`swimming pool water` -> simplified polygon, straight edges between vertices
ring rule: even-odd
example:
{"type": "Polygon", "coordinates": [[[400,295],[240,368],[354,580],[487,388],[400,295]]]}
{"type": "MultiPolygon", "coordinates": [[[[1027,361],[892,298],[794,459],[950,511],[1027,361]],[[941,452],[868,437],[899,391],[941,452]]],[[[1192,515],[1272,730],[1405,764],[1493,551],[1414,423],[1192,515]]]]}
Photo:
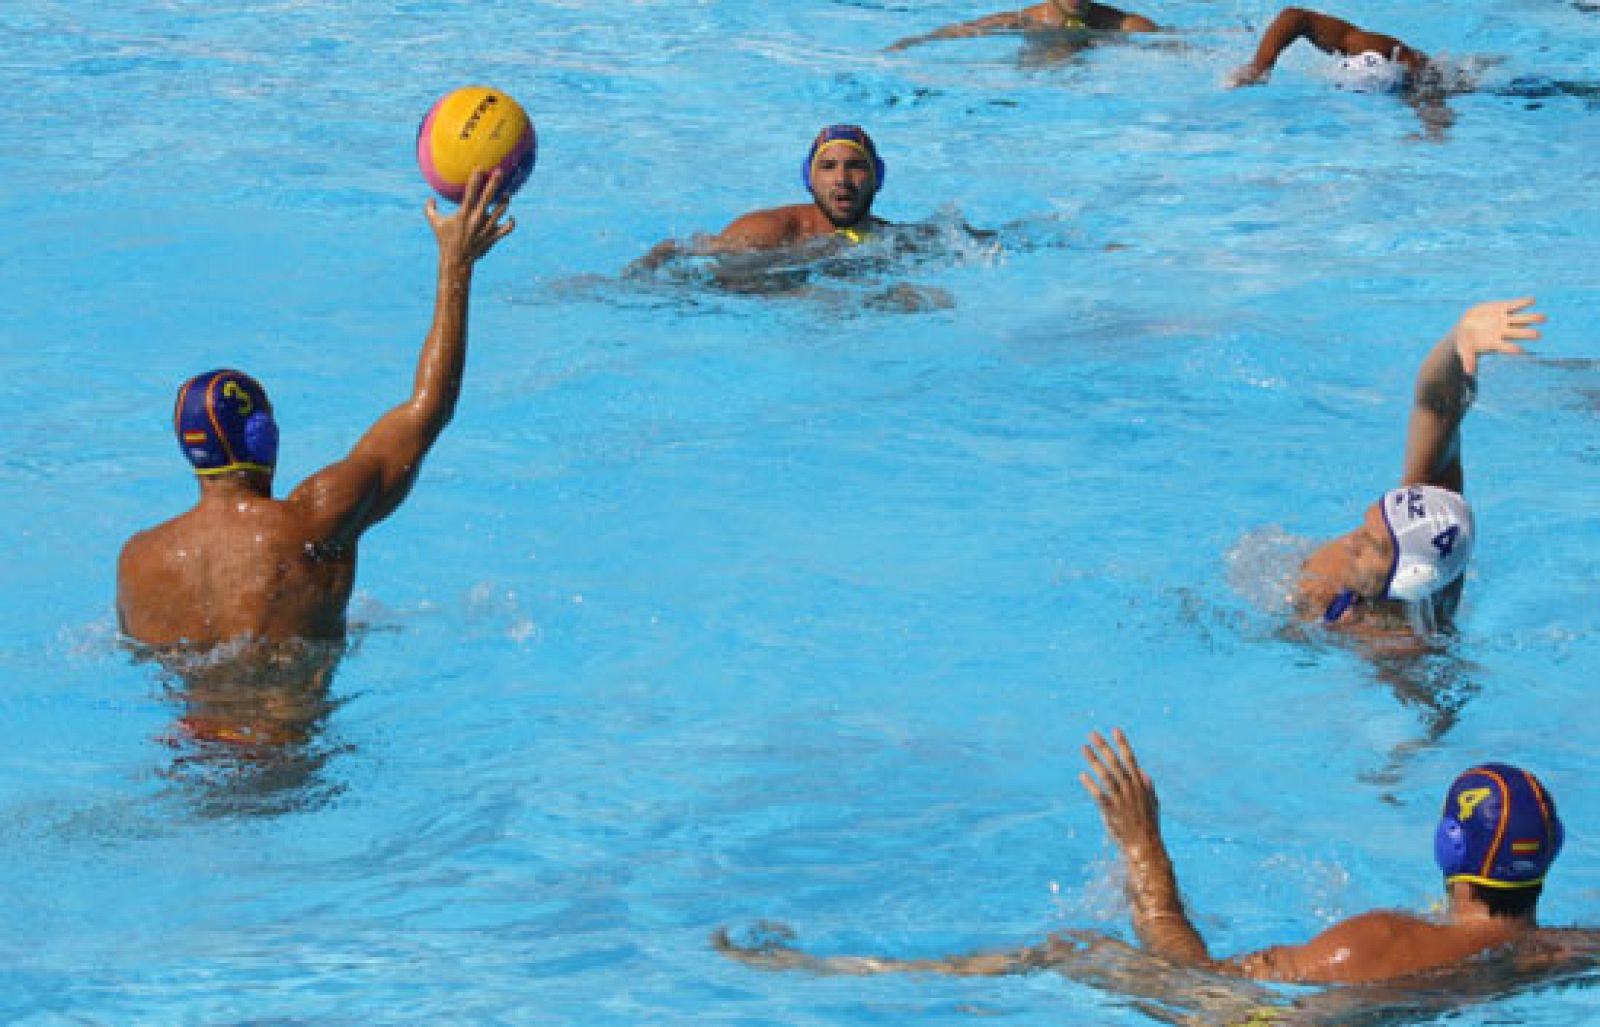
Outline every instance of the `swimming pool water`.
{"type": "MultiPolygon", "coordinates": [[[[1585,86],[1599,22],[1582,4],[1472,2],[1436,12],[1358,0],[1338,12],[1452,57],[1480,77],[1439,140],[1400,102],[1331,91],[1315,53],[1290,51],[1268,88],[1220,90],[1274,10],[1259,4],[1130,4],[1175,32],[1068,56],[1003,37],[881,53],[891,40],[992,9],[971,3],[488,3],[37,4],[0,9],[6,87],[0,350],[0,505],[11,542],[0,600],[1,1017],[10,1022],[1147,1023],[1150,1015],[1110,990],[1050,975],[986,981],[761,974],[713,953],[710,929],[779,920],[810,950],[918,956],[1024,944],[1074,926],[1129,936],[1113,860],[1077,776],[1087,730],[1125,725],[1156,779],[1185,895],[1217,952],[1292,940],[1374,904],[1425,910],[1437,893],[1428,840],[1444,784],[1473,760],[1525,762],[1558,796],[1570,839],[1545,895],[1546,923],[1600,923],[1590,687],[1596,663],[1596,261],[1597,111],[1585,86]],[[406,389],[430,310],[434,252],[410,150],[417,116],[446,88],[482,80],[518,95],[539,124],[540,166],[514,206],[518,231],[480,266],[464,401],[407,507],[368,537],[354,612],[360,628],[312,741],[263,766],[172,742],[179,706],[161,677],[118,647],[110,604],[120,542],[193,498],[165,422],[174,385],[202,368],[239,363],[263,379],[280,412],[285,483],[335,458],[406,389]],[[1340,644],[1285,638],[1268,598],[1304,540],[1341,533],[1398,473],[1409,384],[1422,353],[1470,302],[1530,294],[1551,317],[1536,359],[1492,359],[1465,431],[1467,478],[1482,532],[1454,644],[1422,665],[1384,666],[1340,644]],[[694,265],[641,280],[621,272],[651,245],[797,198],[797,164],[817,126],[842,119],[866,124],[889,162],[880,214],[942,226],[933,250],[818,273],[799,296],[721,290],[694,265]],[[874,299],[899,281],[949,295],[948,308],[899,313],[874,299]],[[968,239],[959,223],[1000,230],[997,245],[968,239]]],[[[1416,1018],[1571,1025],[1594,1018],[1583,980],[1416,1018]]]]}

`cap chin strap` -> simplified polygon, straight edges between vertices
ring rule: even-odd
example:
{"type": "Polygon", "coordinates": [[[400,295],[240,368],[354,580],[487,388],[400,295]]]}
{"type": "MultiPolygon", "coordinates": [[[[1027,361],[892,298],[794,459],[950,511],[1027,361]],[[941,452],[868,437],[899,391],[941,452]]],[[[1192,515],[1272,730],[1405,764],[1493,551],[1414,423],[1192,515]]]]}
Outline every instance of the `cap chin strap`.
{"type": "Polygon", "coordinates": [[[1509,882],[1468,874],[1458,874],[1446,878],[1446,885],[1462,882],[1474,884],[1493,889],[1504,891],[1518,890],[1542,885],[1545,879],[1544,875],[1534,880],[1514,882],[1509,882]]]}
{"type": "Polygon", "coordinates": [[[1322,618],[1324,622],[1330,624],[1338,622],[1348,611],[1360,603],[1361,598],[1360,594],[1349,588],[1343,588],[1331,601],[1325,611],[1322,618]]]}
{"type": "Polygon", "coordinates": [[[248,471],[264,473],[270,476],[276,472],[274,466],[247,462],[237,462],[222,467],[212,468],[195,468],[194,472],[198,477],[207,478],[242,471],[248,471]]]}

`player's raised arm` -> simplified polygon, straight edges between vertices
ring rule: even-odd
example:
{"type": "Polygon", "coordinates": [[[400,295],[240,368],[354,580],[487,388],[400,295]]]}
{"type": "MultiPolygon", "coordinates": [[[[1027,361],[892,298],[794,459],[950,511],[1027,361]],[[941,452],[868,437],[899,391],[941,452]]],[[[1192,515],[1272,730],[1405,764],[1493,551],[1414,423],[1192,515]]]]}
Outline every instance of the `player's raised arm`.
{"type": "Polygon", "coordinates": [[[360,439],[346,458],[310,476],[287,499],[305,505],[324,523],[329,542],[350,543],[401,505],[417,478],[422,461],[454,413],[461,389],[467,352],[468,308],[475,263],[515,228],[515,221],[506,217],[510,197],[499,194],[502,176],[498,171],[488,176],[476,171],[470,179],[457,213],[442,216],[431,197],[425,209],[440,251],[434,321],[421,349],[411,397],[382,416],[360,439]]]}

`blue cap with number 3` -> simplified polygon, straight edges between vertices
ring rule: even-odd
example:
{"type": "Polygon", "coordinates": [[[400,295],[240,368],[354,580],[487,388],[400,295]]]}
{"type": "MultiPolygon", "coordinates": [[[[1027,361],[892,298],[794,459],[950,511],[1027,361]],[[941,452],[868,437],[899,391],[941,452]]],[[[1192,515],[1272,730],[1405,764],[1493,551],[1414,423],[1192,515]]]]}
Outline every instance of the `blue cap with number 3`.
{"type": "Polygon", "coordinates": [[[1387,598],[1417,603],[1453,583],[1463,572],[1471,554],[1474,538],[1474,524],[1471,510],[1464,498],[1452,490],[1430,485],[1411,485],[1391,490],[1381,498],[1379,505],[1393,542],[1394,555],[1385,592],[1387,598]]]}
{"type": "Polygon", "coordinates": [[[272,472],[277,458],[278,434],[267,393],[255,379],[237,370],[219,369],[195,376],[180,387],[174,409],[174,427],[182,450],[199,475],[215,475],[238,471],[272,472]]]}

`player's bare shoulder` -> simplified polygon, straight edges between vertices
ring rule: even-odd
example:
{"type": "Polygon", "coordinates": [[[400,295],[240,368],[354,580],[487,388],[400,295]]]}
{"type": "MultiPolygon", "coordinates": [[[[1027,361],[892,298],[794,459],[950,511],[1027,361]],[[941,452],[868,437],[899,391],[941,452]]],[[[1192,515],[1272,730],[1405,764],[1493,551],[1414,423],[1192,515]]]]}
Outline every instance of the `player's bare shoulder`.
{"type": "Polygon", "coordinates": [[[118,564],[119,589],[127,582],[140,580],[151,575],[158,575],[171,566],[181,551],[182,540],[185,534],[182,526],[188,513],[135,533],[125,542],[120,552],[118,564]]]}
{"type": "Polygon", "coordinates": [[[798,241],[813,233],[810,222],[815,209],[812,204],[795,204],[755,211],[742,215],[729,224],[716,238],[720,246],[736,249],[777,247],[798,241]]]}
{"type": "Polygon", "coordinates": [[[167,600],[182,591],[183,540],[185,536],[182,526],[186,514],[136,533],[124,543],[118,558],[116,586],[116,607],[120,629],[132,638],[148,640],[165,634],[161,626],[159,612],[167,606],[167,600]]]}

